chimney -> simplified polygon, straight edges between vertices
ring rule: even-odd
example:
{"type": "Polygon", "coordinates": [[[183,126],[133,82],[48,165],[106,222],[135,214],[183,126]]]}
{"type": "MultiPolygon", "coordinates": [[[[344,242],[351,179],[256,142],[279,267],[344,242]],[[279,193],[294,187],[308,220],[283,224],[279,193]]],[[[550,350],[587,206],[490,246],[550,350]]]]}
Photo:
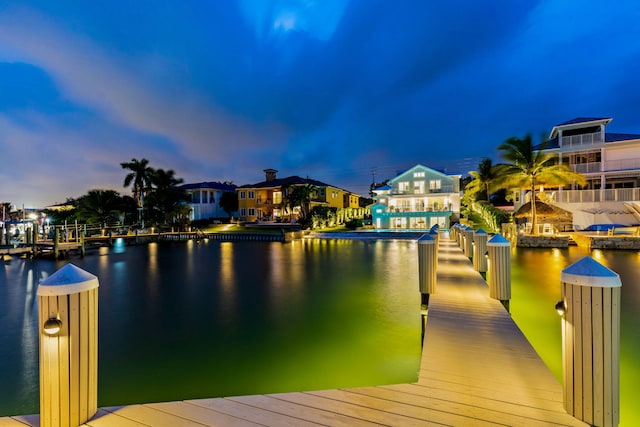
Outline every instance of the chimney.
{"type": "Polygon", "coordinates": [[[266,169],[265,168],[264,173],[265,171],[266,181],[272,181],[276,179],[276,174],[278,171],[274,169],[266,169]]]}

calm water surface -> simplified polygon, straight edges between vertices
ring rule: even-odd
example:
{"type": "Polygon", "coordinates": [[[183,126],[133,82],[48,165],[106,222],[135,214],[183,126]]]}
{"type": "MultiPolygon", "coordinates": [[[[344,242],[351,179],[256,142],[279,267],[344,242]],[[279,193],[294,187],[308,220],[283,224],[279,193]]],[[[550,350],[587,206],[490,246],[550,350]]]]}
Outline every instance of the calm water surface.
{"type": "Polygon", "coordinates": [[[640,407],[637,403],[640,396],[640,251],[591,251],[576,247],[565,249],[528,249],[522,248],[512,249],[512,290],[511,311],[512,315],[529,340],[559,381],[562,381],[562,355],[560,318],[553,307],[561,299],[560,274],[563,269],[586,256],[591,256],[600,263],[619,274],[622,282],[621,305],[621,426],[640,426],[640,407]]]}
{"type": "MultiPolygon", "coordinates": [[[[99,406],[208,397],[409,382],[417,380],[420,355],[420,299],[417,284],[416,241],[303,240],[289,244],[260,242],[187,242],[126,247],[121,244],[70,261],[99,277],[99,406]]],[[[38,413],[37,284],[64,265],[67,261],[13,259],[10,263],[0,263],[0,399],[0,415],[38,413]]]]}

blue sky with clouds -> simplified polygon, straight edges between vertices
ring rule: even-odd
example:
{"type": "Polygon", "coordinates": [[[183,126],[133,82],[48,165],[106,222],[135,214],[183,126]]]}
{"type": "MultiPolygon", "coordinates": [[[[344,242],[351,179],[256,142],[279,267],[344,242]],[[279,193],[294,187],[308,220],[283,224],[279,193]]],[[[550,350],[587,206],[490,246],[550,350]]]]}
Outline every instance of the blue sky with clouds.
{"type": "Polygon", "coordinates": [[[278,168],[279,176],[304,175],[366,195],[375,168],[377,180],[393,177],[396,171],[420,163],[460,174],[474,169],[482,156],[497,159],[496,147],[508,137],[530,133],[537,139],[554,125],[576,117],[613,117],[610,131],[640,133],[640,2],[629,0],[610,2],[586,0],[502,0],[437,2],[428,0],[337,0],[137,1],[81,2],[65,0],[0,2],[0,200],[35,208],[79,196],[94,188],[110,188],[125,193],[121,163],[134,158],[148,158],[152,167],[172,169],[187,182],[231,180],[240,185],[263,180],[263,168],[278,168]]]}

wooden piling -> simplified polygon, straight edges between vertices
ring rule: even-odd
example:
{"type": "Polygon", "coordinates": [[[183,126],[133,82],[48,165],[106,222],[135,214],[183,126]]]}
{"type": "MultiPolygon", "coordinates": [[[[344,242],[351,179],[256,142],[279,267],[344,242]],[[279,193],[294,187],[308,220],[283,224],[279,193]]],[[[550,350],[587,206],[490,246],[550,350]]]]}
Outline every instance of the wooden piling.
{"type": "Polygon", "coordinates": [[[562,300],[556,307],[562,314],[562,328],[564,407],[569,414],[593,426],[617,426],[619,422],[620,398],[620,305],[621,283],[619,275],[587,256],[561,271],[562,300]]]}
{"type": "Polygon", "coordinates": [[[475,270],[482,273],[487,271],[487,255],[486,257],[488,235],[483,229],[479,229],[474,233],[473,238],[474,243],[473,252],[473,264],[475,270]]]}
{"type": "Polygon", "coordinates": [[[97,411],[97,388],[98,278],[72,264],[67,264],[40,284],[37,291],[38,298],[40,357],[40,427],[71,426],[76,427],[91,419],[97,411]]]}
{"type": "Polygon", "coordinates": [[[501,235],[497,234],[487,242],[488,264],[487,281],[489,285],[490,297],[501,301],[505,307],[509,312],[509,301],[511,298],[511,265],[510,242],[501,235]]]}

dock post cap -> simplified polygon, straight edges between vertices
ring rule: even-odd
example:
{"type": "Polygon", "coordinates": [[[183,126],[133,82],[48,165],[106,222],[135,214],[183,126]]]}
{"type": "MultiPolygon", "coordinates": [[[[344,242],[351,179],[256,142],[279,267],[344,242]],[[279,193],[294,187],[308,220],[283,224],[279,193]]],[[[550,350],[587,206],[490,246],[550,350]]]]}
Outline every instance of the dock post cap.
{"type": "Polygon", "coordinates": [[[98,278],[94,275],[78,267],[71,263],[68,263],[39,284],[37,291],[37,296],[52,296],[73,294],[93,289],[99,286],[98,278]]]}
{"type": "Polygon", "coordinates": [[[424,234],[423,236],[418,239],[418,244],[435,244],[435,239],[428,234],[424,234]]]}
{"type": "Polygon", "coordinates": [[[622,287],[620,278],[618,274],[598,262],[589,256],[586,256],[561,271],[561,282],[580,286],[599,287],[622,287]]]}
{"type": "Polygon", "coordinates": [[[500,234],[497,234],[491,238],[487,243],[488,246],[510,246],[510,242],[500,234]]]}
{"type": "Polygon", "coordinates": [[[475,234],[485,235],[487,234],[484,230],[480,228],[480,230],[479,228],[476,232],[475,230],[475,234]]]}

